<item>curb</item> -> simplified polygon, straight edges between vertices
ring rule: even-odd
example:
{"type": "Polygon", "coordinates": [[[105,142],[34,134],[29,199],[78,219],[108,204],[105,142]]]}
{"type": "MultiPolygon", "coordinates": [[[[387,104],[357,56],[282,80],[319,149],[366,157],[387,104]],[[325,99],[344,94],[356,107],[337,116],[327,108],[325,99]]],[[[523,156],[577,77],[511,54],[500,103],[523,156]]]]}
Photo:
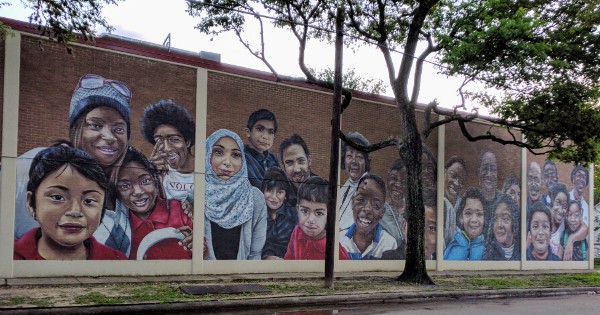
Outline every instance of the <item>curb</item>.
{"type": "Polygon", "coordinates": [[[252,310],[279,308],[297,308],[317,305],[322,308],[339,306],[344,307],[374,304],[395,304],[427,302],[450,300],[514,298],[559,296],[583,294],[593,294],[600,293],[600,287],[566,287],[559,288],[517,289],[491,290],[447,291],[433,291],[378,293],[346,294],[319,296],[267,297],[232,300],[192,302],[158,303],[128,304],[115,305],[60,307],[50,308],[10,309],[0,309],[0,313],[7,314],[72,314],[76,315],[85,314],[145,314],[153,312],[162,313],[191,311],[200,312],[230,312],[236,310],[252,310]]]}

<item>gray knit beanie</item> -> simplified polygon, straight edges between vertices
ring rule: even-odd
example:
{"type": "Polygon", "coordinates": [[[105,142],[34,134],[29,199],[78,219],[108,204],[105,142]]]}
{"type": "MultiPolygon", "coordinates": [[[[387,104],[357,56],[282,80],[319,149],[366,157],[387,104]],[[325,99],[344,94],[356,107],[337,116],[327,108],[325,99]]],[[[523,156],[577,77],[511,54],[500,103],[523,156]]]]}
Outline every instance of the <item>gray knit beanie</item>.
{"type": "Polygon", "coordinates": [[[125,84],[119,81],[109,80],[97,75],[89,74],[81,77],[79,83],[73,93],[70,105],[69,118],[69,128],[71,129],[81,114],[85,114],[97,107],[102,106],[107,106],[114,109],[120,114],[127,124],[127,138],[130,139],[130,103],[131,93],[125,84]],[[92,80],[96,85],[90,85],[85,83],[92,80]]]}

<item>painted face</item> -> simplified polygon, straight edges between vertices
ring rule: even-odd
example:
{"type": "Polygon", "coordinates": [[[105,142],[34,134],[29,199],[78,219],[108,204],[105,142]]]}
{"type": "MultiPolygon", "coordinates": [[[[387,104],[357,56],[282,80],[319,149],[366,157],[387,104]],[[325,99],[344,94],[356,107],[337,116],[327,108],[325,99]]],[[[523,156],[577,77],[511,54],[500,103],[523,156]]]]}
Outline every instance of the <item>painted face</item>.
{"type": "Polygon", "coordinates": [[[551,164],[545,164],[543,171],[543,177],[542,177],[545,187],[547,188],[554,184],[558,183],[558,172],[556,166],[551,164]]]}
{"type": "Polygon", "coordinates": [[[513,245],[513,218],[510,209],[506,203],[500,203],[496,208],[494,213],[493,222],[493,231],[495,239],[504,247],[507,248],[513,245]]]}
{"type": "Polygon", "coordinates": [[[393,170],[388,173],[387,182],[387,186],[390,198],[390,202],[393,207],[397,210],[404,210],[405,206],[405,197],[407,193],[407,180],[406,169],[402,168],[401,170],[393,170]]]}
{"type": "Polygon", "coordinates": [[[307,235],[315,239],[320,239],[325,236],[325,229],[327,218],[327,205],[324,203],[313,202],[303,199],[301,199],[297,207],[299,224],[298,224],[303,232],[307,235]]]}
{"type": "Polygon", "coordinates": [[[345,156],[345,167],[346,173],[351,179],[355,181],[359,180],[366,170],[366,160],[364,154],[348,146],[345,156]]]}
{"type": "Polygon", "coordinates": [[[487,151],[481,159],[479,170],[479,182],[481,187],[483,191],[486,196],[494,194],[497,188],[497,177],[498,173],[496,157],[493,153],[487,151]]]}
{"type": "Polygon", "coordinates": [[[282,154],[283,160],[282,162],[286,173],[288,176],[296,186],[303,182],[310,176],[310,172],[311,160],[306,154],[302,146],[297,144],[293,144],[283,150],[282,154]]]}
{"type": "Polygon", "coordinates": [[[222,137],[213,145],[210,162],[213,171],[217,176],[219,178],[223,180],[228,180],[237,174],[242,167],[243,163],[242,158],[243,156],[241,151],[235,140],[229,137],[222,137]]]}
{"type": "Polygon", "coordinates": [[[266,190],[263,192],[265,200],[269,209],[274,210],[276,210],[280,208],[283,204],[285,200],[286,196],[286,192],[285,190],[278,187],[273,187],[272,189],[268,190],[266,190]]]}
{"type": "Polygon", "coordinates": [[[445,178],[446,182],[445,189],[445,195],[450,201],[454,203],[457,199],[463,192],[464,183],[466,178],[466,171],[462,164],[458,163],[454,163],[449,167],[447,169],[445,178]]]}
{"type": "Polygon", "coordinates": [[[425,233],[424,231],[425,239],[425,251],[426,259],[433,259],[433,255],[436,251],[437,224],[436,212],[434,208],[425,205],[425,233]]]}
{"type": "Polygon", "coordinates": [[[547,255],[548,251],[548,247],[550,235],[550,224],[549,219],[545,213],[538,211],[533,214],[530,225],[530,236],[532,240],[533,248],[535,252],[538,256],[543,256],[547,255]]]}
{"type": "Polygon", "coordinates": [[[552,207],[551,211],[552,219],[556,225],[560,225],[562,223],[567,211],[568,196],[563,192],[559,192],[555,197],[553,201],[552,202],[552,207]]]}
{"type": "Polygon", "coordinates": [[[155,129],[154,136],[154,140],[158,143],[164,144],[162,151],[167,154],[166,160],[170,167],[178,171],[185,171],[187,172],[193,170],[193,160],[189,159],[190,155],[190,143],[186,142],[182,134],[175,126],[164,124],[159,126],[155,129]]]}
{"type": "Polygon", "coordinates": [[[518,185],[514,184],[514,185],[509,186],[505,192],[505,194],[509,195],[515,202],[518,205],[520,205],[520,201],[521,193],[520,188],[518,185]]]}
{"type": "Polygon", "coordinates": [[[464,208],[461,215],[460,220],[464,227],[465,234],[472,240],[482,234],[484,223],[484,212],[482,203],[479,199],[467,198],[465,204],[464,208]]]}
{"type": "Polygon", "coordinates": [[[583,196],[585,188],[587,185],[586,173],[582,170],[578,170],[574,175],[573,180],[573,185],[579,196],[583,196]]]}
{"type": "Polygon", "coordinates": [[[435,176],[434,172],[435,168],[434,162],[435,163],[427,154],[423,154],[421,162],[422,162],[422,185],[425,187],[435,187],[435,176]]]}
{"type": "Polygon", "coordinates": [[[582,213],[581,208],[578,203],[571,203],[568,210],[568,215],[567,219],[569,232],[572,233],[576,232],[580,227],[581,226],[582,218],[582,213]]]}
{"type": "Polygon", "coordinates": [[[539,165],[532,163],[529,168],[527,178],[527,190],[529,198],[531,202],[535,202],[540,200],[541,194],[541,186],[542,182],[541,177],[541,171],[539,165]]]}
{"type": "Polygon", "coordinates": [[[135,162],[126,163],[119,173],[117,184],[117,190],[120,200],[134,213],[144,221],[151,214],[154,208],[158,194],[158,188],[156,187],[151,174],[141,163],[135,162]]]}
{"type": "Polygon", "coordinates": [[[246,128],[246,132],[248,139],[248,145],[253,149],[260,152],[268,151],[272,146],[274,141],[275,135],[275,131],[274,122],[269,120],[258,120],[251,129],[246,128]]]}
{"type": "Polygon", "coordinates": [[[373,179],[365,179],[361,183],[352,199],[352,205],[354,220],[356,227],[356,232],[362,234],[368,234],[374,231],[379,222],[383,217],[385,210],[384,206],[385,198],[384,193],[373,179]]]}
{"type": "Polygon", "coordinates": [[[120,114],[115,110],[109,107],[103,106],[95,108],[86,115],[82,130],[81,141],[81,148],[93,156],[96,161],[105,166],[110,166],[116,161],[118,157],[122,155],[128,143],[127,134],[127,124],[120,114]]]}
{"type": "Polygon", "coordinates": [[[65,165],[48,174],[40,184],[35,193],[36,208],[32,210],[31,205],[32,192],[27,193],[27,203],[29,210],[35,212],[35,218],[39,222],[42,232],[42,236],[39,241],[42,248],[42,243],[51,248],[68,248],[72,250],[80,249],[84,241],[90,237],[98,227],[100,223],[105,195],[105,191],[94,181],[87,178],[66,163],[65,165]]]}

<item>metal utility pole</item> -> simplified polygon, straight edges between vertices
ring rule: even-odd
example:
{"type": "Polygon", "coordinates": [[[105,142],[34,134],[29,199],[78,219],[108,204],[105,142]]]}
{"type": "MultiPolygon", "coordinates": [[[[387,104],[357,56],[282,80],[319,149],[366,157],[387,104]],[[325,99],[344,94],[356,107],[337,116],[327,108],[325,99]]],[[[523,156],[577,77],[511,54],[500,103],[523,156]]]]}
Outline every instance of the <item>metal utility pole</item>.
{"type": "Polygon", "coordinates": [[[335,53],[334,86],[331,127],[331,149],[330,162],[329,185],[329,197],[327,217],[326,232],[325,272],[325,288],[333,288],[335,238],[337,231],[335,231],[335,222],[337,218],[336,214],[338,166],[339,154],[340,124],[341,107],[342,85],[343,42],[343,31],[344,11],[343,7],[338,7],[336,15],[336,30],[335,53]]]}

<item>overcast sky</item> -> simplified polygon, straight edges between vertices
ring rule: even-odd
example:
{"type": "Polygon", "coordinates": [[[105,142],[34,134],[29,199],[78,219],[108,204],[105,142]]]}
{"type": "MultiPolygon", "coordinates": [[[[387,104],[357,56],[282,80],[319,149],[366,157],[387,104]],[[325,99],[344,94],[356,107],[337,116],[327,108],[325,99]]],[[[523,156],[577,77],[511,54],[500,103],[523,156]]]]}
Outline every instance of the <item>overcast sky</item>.
{"type": "MultiPolygon", "coordinates": [[[[162,45],[167,35],[171,33],[171,46],[177,48],[194,52],[207,51],[221,54],[221,62],[260,70],[268,71],[267,67],[244,48],[233,34],[223,34],[211,41],[209,37],[194,29],[198,19],[189,16],[185,11],[187,6],[185,0],[127,0],[118,2],[118,6],[105,7],[104,14],[109,24],[115,27],[114,34],[162,45]]],[[[298,44],[290,33],[279,29],[269,28],[264,36],[268,39],[267,50],[267,57],[280,74],[301,76],[297,63],[298,44]]],[[[431,65],[426,64],[424,71],[419,101],[426,103],[436,98],[442,106],[449,107],[461,102],[456,91],[463,79],[458,78],[448,78],[437,74],[431,65]]],[[[388,84],[387,71],[381,53],[376,48],[366,46],[356,51],[344,50],[344,69],[355,68],[358,74],[366,78],[378,78],[388,84]]],[[[310,43],[306,58],[308,66],[316,69],[333,68],[334,56],[333,47],[320,43],[310,43]]],[[[0,16],[26,21],[30,13],[24,10],[20,0],[8,0],[13,5],[0,8],[0,16]]],[[[393,56],[398,64],[400,58],[400,54],[393,56]]],[[[391,96],[391,88],[388,89],[387,95],[391,96]]],[[[249,32],[254,31],[248,27],[249,32]]]]}

